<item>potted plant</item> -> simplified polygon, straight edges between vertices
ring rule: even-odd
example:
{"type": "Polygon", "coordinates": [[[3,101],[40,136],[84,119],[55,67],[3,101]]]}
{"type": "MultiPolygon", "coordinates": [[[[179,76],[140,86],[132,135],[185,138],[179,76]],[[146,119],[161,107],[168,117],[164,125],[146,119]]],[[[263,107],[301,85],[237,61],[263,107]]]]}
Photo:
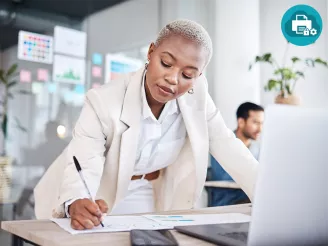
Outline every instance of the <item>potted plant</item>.
{"type": "Polygon", "coordinates": [[[274,59],[271,53],[266,53],[260,56],[256,56],[254,61],[249,64],[249,70],[251,70],[254,64],[259,63],[267,63],[271,65],[274,69],[273,74],[274,78],[269,79],[264,87],[265,91],[278,91],[275,99],[275,103],[283,104],[298,105],[300,104],[300,97],[295,94],[295,87],[299,79],[305,77],[305,71],[309,68],[313,68],[317,65],[322,65],[328,68],[328,63],[320,58],[311,59],[311,58],[301,59],[295,56],[290,59],[290,64],[286,64],[286,58],[289,42],[288,41],[283,60],[282,65],[281,65],[274,59]],[[303,65],[301,69],[294,68],[295,66],[301,64],[303,65]]]}
{"type": "MultiPolygon", "coordinates": [[[[0,114],[0,119],[2,135],[2,150],[0,150],[0,200],[5,198],[8,196],[10,187],[11,179],[11,165],[14,159],[7,155],[5,142],[8,137],[8,107],[9,99],[13,98],[14,94],[12,90],[18,82],[14,79],[17,77],[17,64],[14,64],[7,70],[0,69],[0,114]]],[[[18,119],[16,117],[16,125],[21,131],[26,132],[26,128],[22,127],[18,119]]],[[[29,93],[24,91],[18,91],[24,94],[29,93]]]]}

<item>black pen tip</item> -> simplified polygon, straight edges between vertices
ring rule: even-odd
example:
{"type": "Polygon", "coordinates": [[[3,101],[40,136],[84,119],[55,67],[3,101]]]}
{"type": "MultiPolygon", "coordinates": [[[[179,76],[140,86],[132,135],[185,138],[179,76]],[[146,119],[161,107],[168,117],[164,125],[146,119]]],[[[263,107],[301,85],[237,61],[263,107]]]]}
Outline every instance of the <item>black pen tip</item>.
{"type": "Polygon", "coordinates": [[[73,156],[74,163],[76,167],[77,171],[81,171],[81,168],[78,161],[77,160],[75,156],[73,156]]]}

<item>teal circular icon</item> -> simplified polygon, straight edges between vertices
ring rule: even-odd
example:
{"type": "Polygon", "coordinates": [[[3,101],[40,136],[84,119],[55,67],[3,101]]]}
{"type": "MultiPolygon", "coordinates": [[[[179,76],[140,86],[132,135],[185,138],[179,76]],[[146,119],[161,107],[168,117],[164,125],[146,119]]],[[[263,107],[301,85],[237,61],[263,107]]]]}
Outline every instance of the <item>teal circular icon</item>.
{"type": "Polygon", "coordinates": [[[305,46],[314,43],[319,37],[322,31],[322,20],[320,15],[315,9],[310,6],[306,5],[296,5],[287,10],[282,19],[281,23],[281,27],[283,34],[288,41],[293,44],[299,46],[305,46]]]}

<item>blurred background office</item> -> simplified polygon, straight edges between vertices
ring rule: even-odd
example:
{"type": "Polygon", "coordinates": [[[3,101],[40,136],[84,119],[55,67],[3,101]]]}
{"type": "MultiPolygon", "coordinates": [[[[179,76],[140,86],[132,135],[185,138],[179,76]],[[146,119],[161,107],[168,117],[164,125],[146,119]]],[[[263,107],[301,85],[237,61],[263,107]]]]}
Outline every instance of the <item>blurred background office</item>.
{"type": "MultiPolygon", "coordinates": [[[[169,21],[180,18],[186,18],[197,21],[207,29],[213,40],[214,50],[213,58],[205,72],[209,85],[209,92],[222,114],[227,126],[233,130],[237,128],[236,111],[241,103],[248,101],[265,107],[270,104],[274,103],[279,91],[265,91],[265,87],[273,76],[273,68],[268,64],[255,65],[249,71],[249,64],[258,56],[269,52],[281,66],[284,60],[290,63],[293,56],[302,59],[320,57],[323,61],[327,60],[328,54],[327,18],[328,14],[328,0],[269,0],[265,1],[251,0],[97,0],[0,0],[0,68],[8,85],[0,84],[1,122],[6,121],[6,131],[0,131],[0,150],[4,157],[0,158],[0,220],[25,219],[34,218],[33,207],[33,188],[46,170],[71,139],[71,133],[82,107],[85,93],[91,88],[98,87],[122,73],[136,70],[144,65],[149,44],[154,41],[160,29],[169,21]],[[314,44],[307,46],[288,45],[281,31],[281,18],[290,7],[298,4],[308,4],[320,13],[323,23],[323,28],[320,36],[314,44]]],[[[297,102],[300,97],[300,106],[328,108],[328,70],[325,64],[316,63],[315,67],[309,66],[305,73],[305,79],[301,75],[294,92],[297,102]]],[[[0,232],[0,245],[8,245],[11,238],[0,232]]],[[[207,195],[205,191],[198,206],[207,206],[207,195]]]]}

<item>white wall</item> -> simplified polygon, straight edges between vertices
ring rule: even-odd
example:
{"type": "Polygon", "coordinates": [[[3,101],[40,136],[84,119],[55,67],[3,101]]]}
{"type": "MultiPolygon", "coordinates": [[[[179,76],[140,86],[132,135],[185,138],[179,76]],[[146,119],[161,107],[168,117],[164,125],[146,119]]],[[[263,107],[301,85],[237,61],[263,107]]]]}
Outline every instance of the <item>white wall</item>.
{"type": "MultiPolygon", "coordinates": [[[[275,1],[260,1],[261,21],[260,20],[261,53],[272,52],[278,61],[281,62],[283,58],[283,54],[286,46],[286,41],[281,31],[280,25],[283,14],[291,7],[298,4],[306,4],[311,6],[319,12],[322,18],[324,28],[319,38],[315,44],[307,46],[296,46],[291,44],[288,53],[288,59],[293,56],[297,56],[301,58],[313,58],[320,57],[323,59],[327,60],[328,48],[327,25],[327,0],[277,0],[275,1]]],[[[296,92],[302,99],[302,103],[304,106],[315,107],[323,107],[328,108],[328,70],[318,66],[318,68],[306,70],[305,80],[300,80],[296,87],[296,92]]],[[[275,94],[266,92],[262,89],[267,80],[272,77],[272,71],[271,66],[261,65],[261,81],[262,85],[261,89],[261,100],[264,105],[266,105],[273,102],[275,94]]]]}
{"type": "Polygon", "coordinates": [[[195,20],[206,26],[207,22],[206,17],[207,9],[206,4],[214,0],[203,1],[201,0],[134,0],[132,1],[127,1],[115,6],[96,13],[88,17],[83,24],[83,29],[88,32],[88,42],[89,56],[96,50],[100,53],[104,53],[122,51],[143,46],[154,40],[162,27],[168,22],[178,18],[187,18],[195,20]]]}
{"type": "Polygon", "coordinates": [[[162,27],[169,22],[179,18],[184,18],[193,20],[201,24],[207,29],[209,25],[208,21],[207,16],[210,10],[209,6],[216,0],[159,0],[160,8],[160,17],[161,21],[159,26],[162,27]]]}
{"type": "Polygon", "coordinates": [[[145,45],[155,38],[158,31],[159,22],[158,17],[158,0],[135,0],[133,1],[127,1],[113,7],[94,14],[86,19],[84,25],[86,27],[88,34],[88,54],[90,55],[94,52],[104,53],[122,51],[145,45]]]}
{"type": "Polygon", "coordinates": [[[235,113],[239,105],[247,100],[255,103],[260,103],[259,80],[259,70],[256,69],[250,72],[248,70],[249,63],[258,52],[260,47],[259,40],[259,0],[252,0],[244,1],[232,0],[228,1],[222,0],[217,0],[214,9],[215,17],[212,21],[216,23],[214,35],[214,52],[212,69],[214,73],[213,80],[213,92],[214,100],[219,108],[228,127],[232,129],[236,128],[236,118],[235,113]]]}

